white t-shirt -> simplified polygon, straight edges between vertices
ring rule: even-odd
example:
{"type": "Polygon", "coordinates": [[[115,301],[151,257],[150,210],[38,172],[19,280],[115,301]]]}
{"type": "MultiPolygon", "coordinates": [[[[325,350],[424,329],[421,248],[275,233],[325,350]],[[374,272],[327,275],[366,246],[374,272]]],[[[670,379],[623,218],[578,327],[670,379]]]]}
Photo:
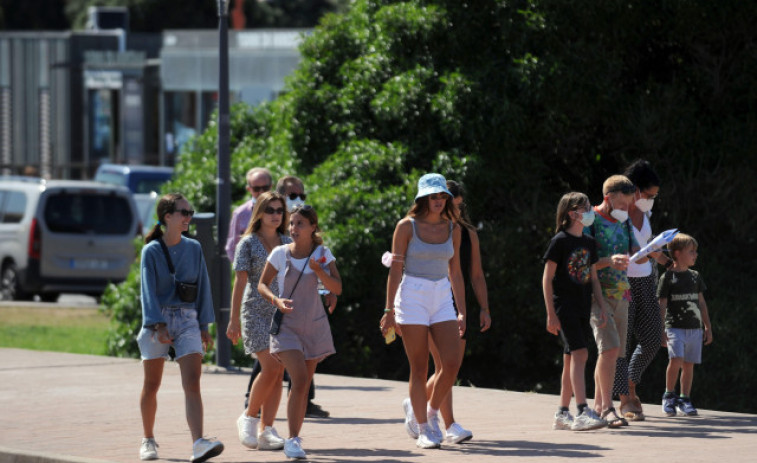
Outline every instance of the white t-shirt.
{"type": "MultiPolygon", "coordinates": [[[[631,227],[635,236],[636,240],[642,248],[649,242],[652,236],[652,230],[648,219],[647,214],[643,214],[643,221],[641,230],[637,230],[635,226],[631,227]]],[[[651,260],[640,264],[629,262],[627,273],[627,277],[638,278],[648,276],[652,274],[652,265],[651,260]]]]}
{"type": "MultiPolygon", "coordinates": [[[[275,247],[266,260],[278,271],[277,280],[280,293],[284,287],[286,268],[286,253],[288,245],[285,244],[275,247]]],[[[311,255],[318,261],[324,256],[326,261],[320,264],[329,275],[330,273],[328,266],[335,258],[329,249],[320,244],[311,255]]],[[[301,271],[304,269],[304,273],[314,273],[308,264],[308,258],[296,259],[290,258],[291,264],[295,269],[301,271]]],[[[288,294],[279,294],[278,297],[288,297],[288,294]]]]}

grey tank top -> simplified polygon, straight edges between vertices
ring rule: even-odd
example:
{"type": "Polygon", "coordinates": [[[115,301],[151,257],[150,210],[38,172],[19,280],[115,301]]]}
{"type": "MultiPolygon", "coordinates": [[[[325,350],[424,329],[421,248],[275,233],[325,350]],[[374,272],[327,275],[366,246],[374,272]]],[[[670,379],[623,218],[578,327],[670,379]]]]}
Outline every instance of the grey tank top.
{"type": "Polygon", "coordinates": [[[449,236],[446,242],[438,244],[432,244],[424,242],[418,237],[417,233],[415,220],[411,218],[413,233],[407,248],[405,262],[405,274],[411,276],[425,279],[433,281],[448,277],[448,268],[449,260],[454,256],[454,250],[452,234],[453,224],[450,222],[449,236]]]}

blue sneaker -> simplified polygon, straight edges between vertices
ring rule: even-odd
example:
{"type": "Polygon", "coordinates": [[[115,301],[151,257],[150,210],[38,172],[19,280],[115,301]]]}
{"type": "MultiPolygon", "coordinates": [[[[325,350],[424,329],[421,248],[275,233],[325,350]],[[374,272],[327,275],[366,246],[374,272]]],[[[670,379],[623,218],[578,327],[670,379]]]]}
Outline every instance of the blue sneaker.
{"type": "Polygon", "coordinates": [[[693,405],[689,397],[682,396],[678,399],[677,407],[680,412],[687,416],[698,416],[698,411],[693,405]]]}
{"type": "Polygon", "coordinates": [[[678,406],[678,399],[674,393],[670,392],[665,392],[662,398],[662,410],[665,415],[671,417],[677,415],[676,409],[677,404],[678,406]]]}

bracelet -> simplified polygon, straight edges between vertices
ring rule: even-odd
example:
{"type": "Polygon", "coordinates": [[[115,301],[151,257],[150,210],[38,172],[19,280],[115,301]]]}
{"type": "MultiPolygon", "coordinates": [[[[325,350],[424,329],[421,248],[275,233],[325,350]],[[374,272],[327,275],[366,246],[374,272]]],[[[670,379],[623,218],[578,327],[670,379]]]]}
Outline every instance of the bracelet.
{"type": "Polygon", "coordinates": [[[276,306],[276,302],[275,302],[277,298],[276,296],[272,296],[271,300],[271,304],[275,306],[276,306]]]}
{"type": "Polygon", "coordinates": [[[392,308],[385,308],[384,311],[384,313],[391,313],[395,310],[392,308]]]}

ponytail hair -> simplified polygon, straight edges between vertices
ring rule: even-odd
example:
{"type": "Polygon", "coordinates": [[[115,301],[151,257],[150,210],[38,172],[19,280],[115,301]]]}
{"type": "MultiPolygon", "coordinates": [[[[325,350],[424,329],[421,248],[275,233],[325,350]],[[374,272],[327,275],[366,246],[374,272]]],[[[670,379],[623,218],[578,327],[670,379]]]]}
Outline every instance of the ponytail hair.
{"type": "Polygon", "coordinates": [[[160,198],[156,206],[156,212],[158,220],[151,231],[145,236],[145,244],[162,237],[164,233],[161,226],[164,225],[163,220],[166,214],[170,214],[176,211],[176,202],[186,198],[180,193],[169,193],[160,198]]]}

